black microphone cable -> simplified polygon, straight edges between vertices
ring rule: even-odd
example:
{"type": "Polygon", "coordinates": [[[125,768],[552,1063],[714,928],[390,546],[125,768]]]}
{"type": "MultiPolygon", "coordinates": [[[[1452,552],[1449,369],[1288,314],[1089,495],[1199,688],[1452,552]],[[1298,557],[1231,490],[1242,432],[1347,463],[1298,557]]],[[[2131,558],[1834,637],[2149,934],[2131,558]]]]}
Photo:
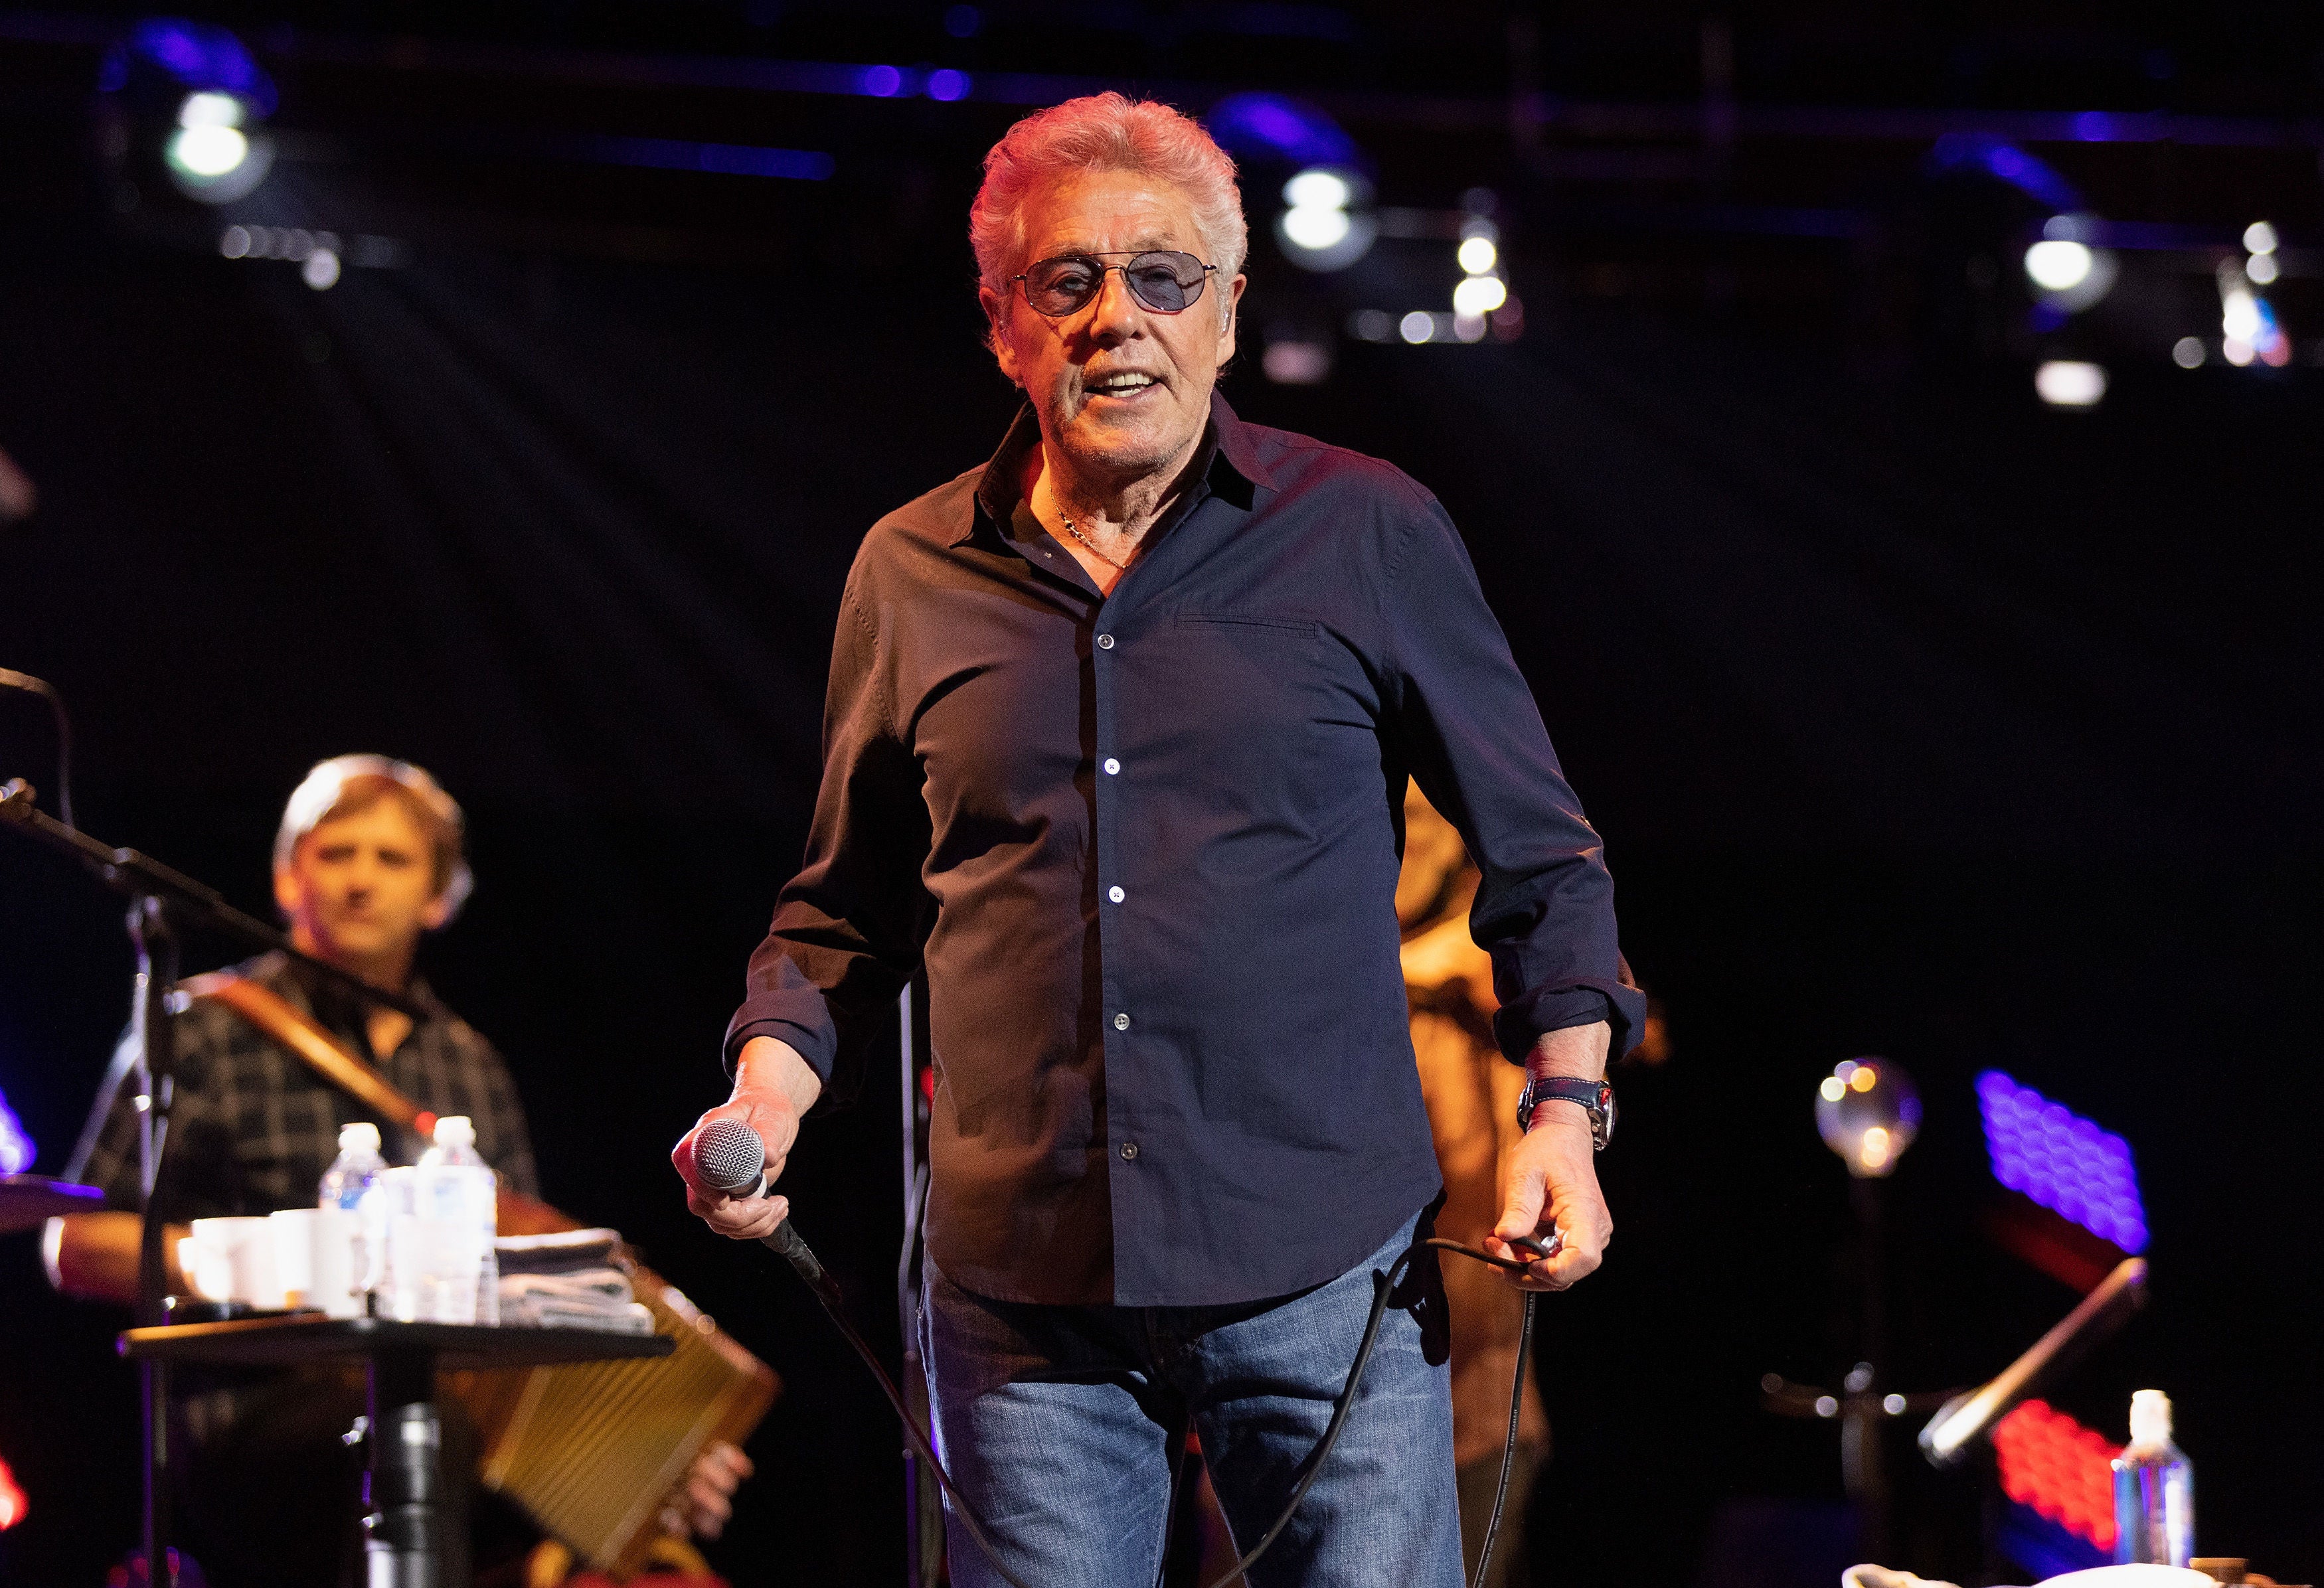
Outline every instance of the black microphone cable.
{"type": "MultiPolygon", "coordinates": [[[[873,1350],[847,1318],[841,1291],[787,1217],[762,1244],[784,1258],[813,1293],[826,1315],[881,1388],[916,1453],[936,1476],[970,1537],[1010,1588],[1029,1588],[1004,1565],[982,1520],[958,1490],[873,1350]]],[[[1325,1429],[1303,1465],[1302,1475],[1277,1518],[1255,1545],[1207,1588],[1228,1588],[1267,1552],[1287,1527],[1321,1473],[1345,1425],[1397,1284],[1423,1248],[1450,1253],[1499,1268],[1524,1272],[1528,1266],[1445,1238],[1431,1237],[1406,1247],[1387,1271],[1373,1271],[1374,1297],[1358,1350],[1325,1429]]],[[[714,1189],[732,1188],[754,1197],[763,1192],[763,1147],[754,1131],[742,1122],[720,1120],[705,1126],[696,1146],[696,1168],[714,1189]],[[718,1171],[739,1162],[745,1151],[755,1159],[744,1177],[718,1171]],[[738,1134],[730,1144],[717,1127],[730,1124],[751,1138],[745,1148],[738,1134]]],[[[1512,1471],[1535,1318],[1536,1292],[1526,1292],[1512,1388],[1510,1415],[1493,1507],[1471,1586],[1484,1588],[1512,1471]]]]}

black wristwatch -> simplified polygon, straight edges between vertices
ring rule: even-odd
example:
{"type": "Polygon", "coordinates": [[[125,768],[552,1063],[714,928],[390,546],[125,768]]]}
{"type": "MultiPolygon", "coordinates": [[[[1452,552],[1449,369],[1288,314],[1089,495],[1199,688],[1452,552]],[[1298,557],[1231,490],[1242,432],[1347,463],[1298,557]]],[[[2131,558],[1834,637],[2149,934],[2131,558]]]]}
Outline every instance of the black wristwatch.
{"type": "Polygon", "coordinates": [[[1604,1151],[1613,1133],[1617,1113],[1613,1090],[1609,1083],[1563,1077],[1529,1078],[1517,1105],[1517,1119],[1522,1133],[1529,1128],[1537,1104],[1553,1098],[1581,1104],[1588,1113],[1595,1150],[1604,1151]]]}

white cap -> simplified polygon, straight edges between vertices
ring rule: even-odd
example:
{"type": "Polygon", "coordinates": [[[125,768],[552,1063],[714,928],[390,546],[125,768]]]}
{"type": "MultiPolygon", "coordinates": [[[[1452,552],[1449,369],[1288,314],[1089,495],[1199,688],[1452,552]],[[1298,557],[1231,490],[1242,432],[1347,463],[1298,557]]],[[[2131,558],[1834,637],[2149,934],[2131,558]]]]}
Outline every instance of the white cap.
{"type": "Polygon", "coordinates": [[[2172,1434],[2172,1405],[2166,1393],[2154,1390],[2141,1390],[2134,1392],[2130,1412],[2131,1444],[2141,1447],[2169,1444],[2172,1434]]]}
{"type": "Polygon", "coordinates": [[[438,1117],[434,1131],[434,1142],[438,1145],[456,1144],[472,1147],[476,1138],[472,1118],[463,1115],[446,1115],[438,1117]]]}
{"type": "Polygon", "coordinates": [[[338,1147],[342,1152],[353,1150],[366,1150],[376,1152],[381,1149],[382,1139],[378,1125],[366,1122],[356,1122],[342,1125],[338,1134],[338,1147]]]}

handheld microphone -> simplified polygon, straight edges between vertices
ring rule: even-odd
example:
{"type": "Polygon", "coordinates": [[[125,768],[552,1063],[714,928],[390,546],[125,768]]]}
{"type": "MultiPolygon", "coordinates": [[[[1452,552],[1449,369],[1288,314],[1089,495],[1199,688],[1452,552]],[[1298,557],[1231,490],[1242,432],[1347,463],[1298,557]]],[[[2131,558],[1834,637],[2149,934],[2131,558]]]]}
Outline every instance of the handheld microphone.
{"type": "MultiPolygon", "coordinates": [[[[693,1154],[697,1177],[705,1187],[733,1198],[753,1199],[769,1194],[764,1173],[766,1159],[764,1142],[749,1124],[730,1117],[708,1121],[696,1132],[693,1154]]],[[[786,1217],[772,1234],[761,1238],[763,1244],[785,1259],[810,1286],[819,1290],[830,1284],[817,1259],[786,1217]]]]}

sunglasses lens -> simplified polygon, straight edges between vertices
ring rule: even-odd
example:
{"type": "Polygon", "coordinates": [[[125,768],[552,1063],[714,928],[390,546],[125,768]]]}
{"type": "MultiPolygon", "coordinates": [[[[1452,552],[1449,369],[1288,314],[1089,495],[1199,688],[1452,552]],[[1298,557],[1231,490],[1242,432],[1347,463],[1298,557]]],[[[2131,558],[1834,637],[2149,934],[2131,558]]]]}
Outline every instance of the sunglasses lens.
{"type": "MultiPolygon", "coordinates": [[[[1179,313],[1200,298],[1207,281],[1207,271],[1199,260],[1184,252],[1157,251],[1138,255],[1121,269],[1131,292],[1147,308],[1167,315],[1179,313]]],[[[1098,260],[1078,256],[1063,256],[1034,264],[1022,278],[1028,301],[1036,312],[1054,319],[1077,313],[1098,293],[1106,271],[1098,260]]]]}
{"type": "Polygon", "coordinates": [[[1026,272],[1025,285],[1028,300],[1036,312],[1054,318],[1074,313],[1093,296],[1103,271],[1095,261],[1074,257],[1065,257],[1038,262],[1026,272]]]}
{"type": "Polygon", "coordinates": [[[1182,311],[1199,298],[1207,278],[1200,262],[1183,252],[1155,252],[1138,255],[1126,269],[1126,279],[1134,294],[1147,307],[1158,312],[1175,314],[1182,311]]]}

